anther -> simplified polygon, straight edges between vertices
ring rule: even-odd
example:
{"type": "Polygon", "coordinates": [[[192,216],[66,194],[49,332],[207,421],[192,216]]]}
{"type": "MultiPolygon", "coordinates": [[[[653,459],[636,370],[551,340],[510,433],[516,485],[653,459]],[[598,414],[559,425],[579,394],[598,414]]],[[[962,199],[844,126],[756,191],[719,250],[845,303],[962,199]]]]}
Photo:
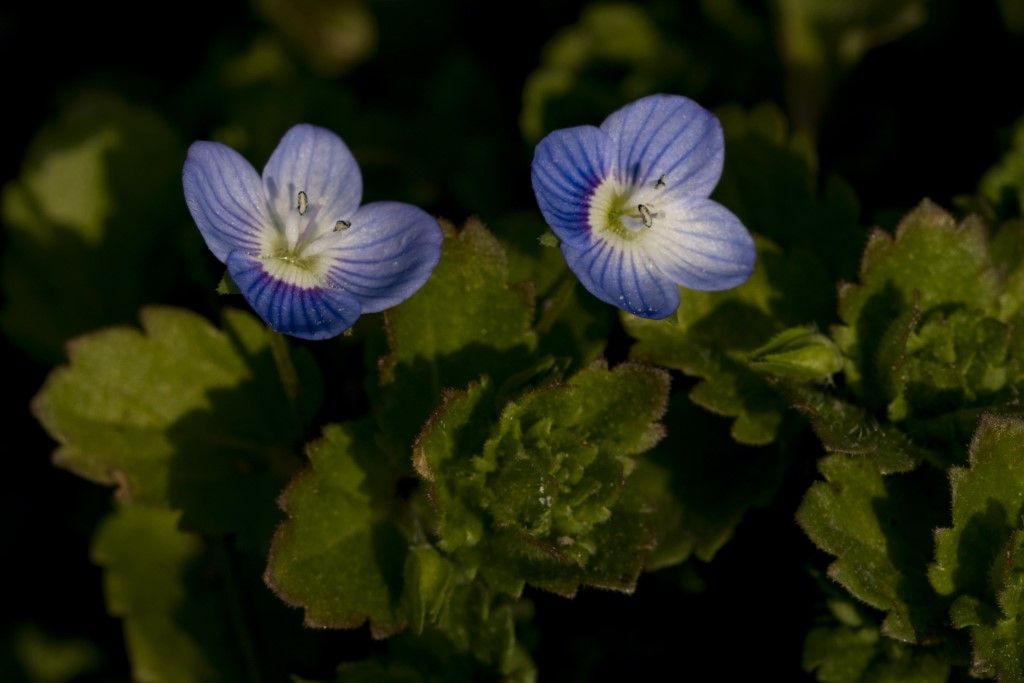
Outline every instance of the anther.
{"type": "Polygon", "coordinates": [[[663,187],[667,184],[666,181],[667,175],[661,175],[655,185],[655,189],[659,189],[663,187]]]}
{"type": "Polygon", "coordinates": [[[351,227],[351,222],[344,220],[338,220],[334,227],[334,232],[338,232],[346,229],[351,227]]]}
{"type": "Polygon", "coordinates": [[[297,198],[297,210],[300,215],[304,215],[307,209],[308,205],[308,197],[304,191],[299,191],[297,198]]]}
{"type": "Polygon", "coordinates": [[[653,214],[647,206],[643,204],[638,204],[638,210],[642,219],[644,226],[648,228],[652,227],[653,223],[653,214]]]}

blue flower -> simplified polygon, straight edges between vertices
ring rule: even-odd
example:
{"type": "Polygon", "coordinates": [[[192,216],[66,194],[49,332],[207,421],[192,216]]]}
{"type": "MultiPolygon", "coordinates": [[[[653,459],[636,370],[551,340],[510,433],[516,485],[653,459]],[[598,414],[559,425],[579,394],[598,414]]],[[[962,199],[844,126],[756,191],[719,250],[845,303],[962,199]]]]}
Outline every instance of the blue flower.
{"type": "Polygon", "coordinates": [[[440,258],[442,231],[437,221],[418,207],[396,202],[377,202],[361,206],[362,176],[353,156],[340,137],[323,128],[300,123],[285,134],[260,175],[240,154],[220,143],[201,141],[191,144],[182,174],[186,203],[210,251],[226,265],[230,276],[254,310],[274,330],[305,339],[323,339],[335,336],[352,326],[361,313],[382,311],[408,298],[426,282],[440,258]]]}
{"type": "Polygon", "coordinates": [[[653,94],[615,111],[599,127],[583,126],[553,131],[538,144],[532,166],[532,184],[542,213],[558,239],[569,267],[593,295],[634,315],[657,319],[666,317],[679,308],[679,286],[697,290],[721,290],[738,286],[750,276],[755,262],[755,247],[749,232],[731,212],[708,198],[720,178],[724,159],[724,140],[717,118],[687,97],[653,94]]]}

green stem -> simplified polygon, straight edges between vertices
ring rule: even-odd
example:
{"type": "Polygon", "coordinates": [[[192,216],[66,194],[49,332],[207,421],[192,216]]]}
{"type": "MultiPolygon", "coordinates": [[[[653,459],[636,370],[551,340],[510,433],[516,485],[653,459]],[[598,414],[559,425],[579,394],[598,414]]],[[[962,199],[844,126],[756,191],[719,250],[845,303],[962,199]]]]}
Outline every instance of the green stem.
{"type": "Polygon", "coordinates": [[[211,540],[214,557],[224,579],[224,596],[231,628],[240,652],[247,680],[253,683],[264,683],[260,662],[250,631],[244,610],[233,559],[225,539],[211,540]]]}
{"type": "Polygon", "coordinates": [[[302,429],[301,411],[299,401],[300,385],[297,371],[291,357],[287,342],[281,333],[270,330],[270,347],[284,393],[291,407],[297,433],[301,435],[302,429]]]}

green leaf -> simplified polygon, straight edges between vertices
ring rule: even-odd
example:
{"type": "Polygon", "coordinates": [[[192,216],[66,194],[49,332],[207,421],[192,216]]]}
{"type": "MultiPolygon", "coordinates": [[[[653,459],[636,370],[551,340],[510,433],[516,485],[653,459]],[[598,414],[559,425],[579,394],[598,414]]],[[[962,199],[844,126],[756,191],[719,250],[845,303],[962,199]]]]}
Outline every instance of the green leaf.
{"type": "Polygon", "coordinates": [[[916,445],[899,429],[891,425],[879,423],[860,406],[847,402],[823,390],[789,381],[775,381],[774,385],[793,407],[808,418],[815,432],[828,452],[851,455],[871,461],[882,475],[913,470],[921,460],[928,460],[936,458],[932,453],[916,445]]]}
{"type": "Polygon", "coordinates": [[[308,447],[310,466],[294,479],[279,501],[288,518],[274,535],[265,579],[275,592],[290,605],[305,608],[305,622],[313,627],[354,628],[367,621],[377,638],[399,632],[406,624],[400,606],[403,570],[408,550],[406,541],[393,520],[388,505],[395,499],[394,490],[388,490],[387,472],[380,467],[372,423],[365,421],[325,427],[323,437],[308,447]]]}
{"type": "Polygon", "coordinates": [[[465,392],[452,392],[421,434],[414,450],[415,468],[428,483],[428,497],[437,509],[436,532],[442,549],[466,567],[478,566],[482,576],[497,590],[517,596],[525,582],[565,595],[572,595],[581,583],[631,591],[653,540],[646,523],[650,513],[636,499],[623,493],[623,485],[635,467],[635,456],[653,446],[663,433],[656,421],[664,411],[669,377],[660,371],[628,364],[609,370],[599,363],[575,375],[567,383],[535,390],[505,405],[497,417],[489,382],[473,384],[465,392]]]}
{"type": "Polygon", "coordinates": [[[183,511],[182,524],[212,534],[238,534],[244,546],[263,549],[279,516],[272,502],[299,462],[295,450],[320,399],[320,379],[311,358],[302,352],[294,355],[300,393],[294,401],[280,375],[272,347],[282,342],[250,314],[227,310],[222,332],[197,315],[179,309],[154,307],[141,311],[142,332],[132,328],[111,328],[77,339],[69,347],[70,365],[53,371],[33,403],[35,415],[59,444],[54,463],[98,483],[117,485],[120,499],[140,504],[166,506],[183,511]]]}
{"type": "Polygon", "coordinates": [[[174,228],[188,221],[181,198],[180,172],[185,150],[173,129],[158,114],[109,94],[85,91],[72,100],[56,121],[43,128],[31,142],[19,178],[3,187],[2,212],[8,243],[3,260],[4,305],[0,318],[4,331],[27,352],[47,362],[60,359],[64,340],[97,327],[131,320],[140,305],[162,294],[171,283],[180,284],[183,270],[174,228]]]}
{"type": "Polygon", "coordinates": [[[995,592],[990,586],[990,574],[1013,531],[1022,529],[1022,515],[1024,511],[1024,460],[1021,453],[1024,440],[1024,421],[1019,417],[985,415],[982,419],[969,449],[969,462],[967,468],[953,468],[950,472],[952,492],[952,527],[938,530],[936,534],[935,564],[930,568],[929,576],[934,587],[942,595],[951,596],[967,594],[977,597],[994,599],[995,592]]]}
{"type": "Polygon", "coordinates": [[[889,370],[887,393],[891,399],[887,409],[890,419],[895,421],[918,418],[918,423],[910,425],[911,432],[928,433],[920,419],[951,414],[944,422],[961,415],[961,428],[957,430],[959,442],[965,441],[973,428],[977,415],[972,409],[1012,402],[1024,384],[1024,377],[1019,370],[1020,359],[1013,341],[1014,330],[1008,325],[975,309],[960,308],[952,310],[934,309],[928,313],[913,315],[907,333],[902,336],[903,351],[889,370]]]}
{"type": "Polygon", "coordinates": [[[681,304],[675,315],[665,320],[649,320],[622,314],[622,320],[628,333],[637,340],[630,357],[679,370],[702,379],[691,392],[692,401],[712,412],[734,418],[732,433],[737,442],[764,446],[775,439],[787,405],[772,387],[748,365],[749,356],[786,328],[826,317],[831,305],[829,291],[806,283],[827,279],[817,261],[802,253],[784,255],[779,248],[764,240],[758,240],[758,264],[751,278],[742,286],[723,292],[702,292],[681,290],[681,304]]]}
{"type": "Polygon", "coordinates": [[[361,676],[399,677],[431,671],[433,676],[449,667],[470,672],[484,669],[510,675],[518,670],[532,671],[532,664],[516,643],[511,606],[497,599],[468,573],[423,539],[419,497],[399,493],[406,473],[381,455],[383,440],[371,419],[326,427],[322,438],[308,447],[310,466],[299,474],[281,497],[281,505],[288,517],[275,534],[264,579],[285,602],[304,609],[306,625],[319,628],[355,628],[367,622],[376,638],[394,636],[408,626],[414,635],[401,635],[389,645],[390,656],[343,666],[340,672],[356,681],[361,676]],[[408,671],[406,656],[422,657],[421,666],[408,671]]]}
{"type": "Polygon", "coordinates": [[[893,372],[899,370],[909,337],[921,315],[941,306],[951,307],[960,304],[990,315],[998,314],[999,282],[989,258],[986,231],[979,221],[970,219],[957,226],[952,216],[926,200],[900,222],[894,238],[881,231],[872,233],[862,260],[859,284],[848,284],[840,287],[839,316],[843,324],[833,329],[833,337],[848,360],[845,371],[848,384],[872,406],[886,405],[895,397],[893,372]]]}
{"type": "Polygon", "coordinates": [[[834,454],[819,460],[819,468],[826,481],[815,483],[808,491],[797,513],[797,521],[816,545],[836,558],[827,573],[860,600],[887,613],[881,633],[904,642],[928,642],[936,636],[945,604],[928,583],[926,573],[931,551],[931,535],[941,516],[941,507],[932,503],[942,499],[941,483],[931,468],[923,468],[911,473],[881,476],[874,462],[865,457],[834,454]]]}
{"type": "Polygon", "coordinates": [[[664,421],[670,427],[667,437],[648,454],[638,460],[637,468],[628,479],[626,495],[637,495],[651,511],[651,526],[658,544],[650,553],[646,569],[653,570],[681,563],[693,555],[708,563],[732,536],[736,527],[750,509],[768,505],[781,482],[786,465],[778,449],[755,449],[738,445],[730,438],[727,422],[710,418],[679,393],[671,397],[664,421]]]}
{"type": "Polygon", "coordinates": [[[533,330],[534,302],[532,288],[513,284],[506,250],[479,221],[470,220],[460,232],[448,223],[443,224],[445,236],[441,260],[430,279],[412,298],[384,313],[390,352],[379,362],[382,387],[371,387],[377,398],[379,420],[382,432],[391,437],[403,454],[436,405],[443,389],[463,386],[485,373],[500,381],[531,365],[530,352],[536,347],[537,337],[533,330]]]}
{"type": "Polygon", "coordinates": [[[783,378],[808,381],[827,379],[842,369],[843,360],[835,346],[829,338],[808,328],[790,328],[771,338],[767,343],[750,353],[749,364],[751,368],[762,373],[783,378]]]}
{"type": "Polygon", "coordinates": [[[92,552],[94,562],[104,568],[104,588],[109,613],[123,619],[126,643],[132,666],[132,679],[144,683],[186,683],[241,679],[246,672],[238,666],[233,643],[225,626],[227,619],[222,588],[202,579],[204,544],[198,537],[178,530],[179,513],[167,510],[125,505],[106,519],[97,532],[92,552]]]}

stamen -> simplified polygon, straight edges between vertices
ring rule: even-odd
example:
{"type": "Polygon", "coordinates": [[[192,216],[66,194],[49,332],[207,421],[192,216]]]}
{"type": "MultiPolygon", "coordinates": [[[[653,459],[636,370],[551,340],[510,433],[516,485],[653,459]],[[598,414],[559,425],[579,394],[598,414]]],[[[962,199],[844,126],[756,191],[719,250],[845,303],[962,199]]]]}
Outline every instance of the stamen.
{"type": "Polygon", "coordinates": [[[334,227],[334,232],[338,232],[347,229],[351,226],[351,222],[344,220],[338,220],[334,227]]]}
{"type": "Polygon", "coordinates": [[[655,189],[659,189],[663,187],[667,184],[666,181],[667,175],[661,175],[655,185],[655,189]]]}
{"type": "Polygon", "coordinates": [[[297,208],[299,215],[304,215],[307,209],[308,205],[308,197],[304,191],[299,191],[297,198],[297,208]]]}
{"type": "Polygon", "coordinates": [[[644,226],[648,228],[652,227],[653,223],[653,214],[647,206],[643,204],[639,204],[638,207],[644,226]]]}

